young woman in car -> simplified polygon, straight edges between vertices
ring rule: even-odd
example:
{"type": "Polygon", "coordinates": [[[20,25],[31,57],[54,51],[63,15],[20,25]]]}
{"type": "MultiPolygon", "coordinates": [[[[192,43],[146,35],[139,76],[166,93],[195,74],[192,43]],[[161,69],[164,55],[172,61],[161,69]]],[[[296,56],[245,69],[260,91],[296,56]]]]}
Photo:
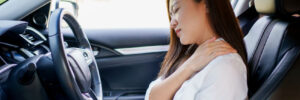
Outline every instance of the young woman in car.
{"type": "Polygon", "coordinates": [[[247,59],[246,52],[243,40],[243,35],[234,14],[229,0],[167,0],[169,17],[171,25],[170,46],[168,53],[166,55],[157,79],[150,84],[145,97],[146,100],[168,100],[172,99],[177,100],[239,100],[247,99],[247,72],[246,63],[247,59]]]}

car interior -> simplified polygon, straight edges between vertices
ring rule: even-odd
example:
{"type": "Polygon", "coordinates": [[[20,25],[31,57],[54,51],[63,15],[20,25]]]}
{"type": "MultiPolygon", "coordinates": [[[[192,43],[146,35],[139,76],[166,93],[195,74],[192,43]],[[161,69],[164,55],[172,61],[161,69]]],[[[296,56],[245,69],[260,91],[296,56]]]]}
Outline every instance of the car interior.
{"type": "MultiPolygon", "coordinates": [[[[92,29],[84,29],[76,19],[75,15],[63,8],[59,8],[59,0],[2,0],[0,6],[0,100],[48,100],[48,99],[61,100],[143,100],[145,95],[146,90],[151,81],[155,80],[160,69],[161,64],[168,49],[169,37],[170,32],[169,28],[148,28],[92,29]],[[66,22],[69,28],[62,28],[62,22],[66,22]]],[[[300,37],[300,0],[231,0],[231,4],[244,35],[244,40],[247,51],[248,59],[248,96],[250,100],[296,100],[300,99],[300,79],[298,78],[300,75],[300,37]]],[[[74,7],[78,10],[78,5],[74,7]]],[[[71,0],[72,4],[77,5],[71,0]]]]}

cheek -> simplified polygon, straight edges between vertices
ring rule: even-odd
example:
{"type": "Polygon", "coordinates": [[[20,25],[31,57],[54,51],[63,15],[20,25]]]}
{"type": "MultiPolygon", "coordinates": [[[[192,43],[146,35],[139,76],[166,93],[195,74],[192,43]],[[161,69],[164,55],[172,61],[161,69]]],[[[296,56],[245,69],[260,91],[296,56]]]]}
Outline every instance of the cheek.
{"type": "Polygon", "coordinates": [[[180,26],[182,29],[182,38],[181,36],[182,42],[184,42],[190,44],[192,44],[198,42],[199,38],[201,41],[201,38],[204,32],[205,27],[204,26],[203,21],[201,21],[201,17],[203,16],[200,16],[189,11],[183,11],[181,14],[181,16],[178,16],[179,23],[181,24],[180,26]]]}

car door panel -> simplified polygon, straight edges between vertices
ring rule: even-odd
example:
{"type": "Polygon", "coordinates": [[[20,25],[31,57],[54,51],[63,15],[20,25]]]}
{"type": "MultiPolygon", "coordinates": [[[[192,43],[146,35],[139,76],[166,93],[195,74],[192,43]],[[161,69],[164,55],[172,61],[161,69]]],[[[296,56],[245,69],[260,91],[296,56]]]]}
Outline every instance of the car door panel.
{"type": "MultiPolygon", "coordinates": [[[[88,29],[84,31],[87,35],[91,43],[99,69],[104,93],[104,100],[113,100],[117,98],[120,100],[140,100],[144,99],[144,95],[147,88],[150,82],[156,78],[160,68],[162,62],[167,50],[169,39],[169,29],[164,29],[88,29]],[[125,53],[127,49],[132,49],[133,53],[125,53]],[[141,50],[145,52],[137,52],[141,49],[141,50]],[[120,51],[122,50],[125,51],[125,52],[120,51]],[[156,50],[153,49],[156,48],[156,50]]],[[[75,45],[73,35],[70,30],[62,30],[64,34],[66,40],[70,46],[75,45]]]]}
{"type": "Polygon", "coordinates": [[[102,80],[103,80],[108,83],[109,86],[111,90],[137,90],[146,89],[148,86],[149,82],[151,82],[156,76],[160,67],[161,61],[162,61],[165,54],[166,53],[150,53],[152,54],[147,54],[133,55],[116,57],[112,57],[97,59],[98,67],[99,65],[102,80]]]}
{"type": "MultiPolygon", "coordinates": [[[[121,48],[135,47],[146,46],[163,45],[167,45],[169,42],[169,29],[167,28],[151,28],[149,29],[85,29],[84,31],[87,35],[88,38],[92,44],[95,44],[103,46],[114,49],[121,48]]],[[[63,29],[62,31],[67,39],[71,39],[74,37],[70,29],[63,29]]]]}

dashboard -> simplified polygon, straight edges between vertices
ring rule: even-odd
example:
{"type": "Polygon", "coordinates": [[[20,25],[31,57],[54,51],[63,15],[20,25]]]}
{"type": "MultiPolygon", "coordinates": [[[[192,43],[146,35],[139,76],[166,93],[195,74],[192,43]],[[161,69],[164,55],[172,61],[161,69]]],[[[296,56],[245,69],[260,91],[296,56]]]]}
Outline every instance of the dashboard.
{"type": "MultiPolygon", "coordinates": [[[[58,92],[60,88],[53,66],[53,62],[50,53],[48,37],[48,21],[50,16],[51,8],[49,8],[58,2],[52,2],[55,0],[4,0],[5,2],[0,1],[0,66],[0,100],[10,100],[13,98],[31,98],[26,100],[33,100],[31,99],[34,95],[36,100],[40,100],[43,98],[47,98],[47,94],[44,89],[42,91],[41,87],[46,87],[48,93],[52,89],[56,91],[52,93],[63,94],[58,92]],[[26,92],[23,91],[30,91],[30,93],[26,92]],[[38,76],[40,78],[33,78],[38,76]]],[[[69,46],[66,40],[64,47],[69,47],[69,46]]],[[[75,37],[70,37],[72,38],[68,40],[73,40],[75,37]]],[[[76,45],[76,42],[72,43],[76,45]]],[[[51,95],[52,92],[48,94],[51,95]]]]}
{"type": "Polygon", "coordinates": [[[0,44],[0,59],[2,60],[0,64],[4,65],[7,64],[12,64],[17,63],[23,61],[28,58],[32,57],[36,55],[45,54],[49,52],[50,52],[49,47],[47,47],[47,38],[40,32],[36,29],[32,27],[28,26],[29,25],[25,22],[21,21],[0,21],[0,23],[7,23],[5,24],[0,24],[3,26],[7,26],[5,27],[1,27],[0,25],[0,39],[1,37],[0,44]]]}
{"type": "Polygon", "coordinates": [[[50,50],[48,44],[46,35],[41,33],[42,31],[47,29],[47,24],[49,17],[50,12],[51,0],[9,0],[4,2],[0,6],[0,13],[1,11],[0,18],[0,67],[5,65],[12,64],[17,64],[29,58],[34,56],[48,53],[50,50]]]}

